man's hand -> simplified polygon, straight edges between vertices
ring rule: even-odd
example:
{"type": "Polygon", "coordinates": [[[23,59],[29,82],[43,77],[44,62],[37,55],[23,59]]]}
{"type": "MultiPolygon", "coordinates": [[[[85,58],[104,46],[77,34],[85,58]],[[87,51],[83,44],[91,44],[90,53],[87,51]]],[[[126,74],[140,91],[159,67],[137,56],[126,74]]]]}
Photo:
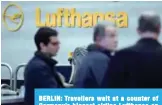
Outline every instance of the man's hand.
{"type": "Polygon", "coordinates": [[[65,82],[65,78],[62,74],[58,72],[58,74],[63,84],[66,88],[70,88],[73,87],[73,84],[70,84],[65,82]]]}

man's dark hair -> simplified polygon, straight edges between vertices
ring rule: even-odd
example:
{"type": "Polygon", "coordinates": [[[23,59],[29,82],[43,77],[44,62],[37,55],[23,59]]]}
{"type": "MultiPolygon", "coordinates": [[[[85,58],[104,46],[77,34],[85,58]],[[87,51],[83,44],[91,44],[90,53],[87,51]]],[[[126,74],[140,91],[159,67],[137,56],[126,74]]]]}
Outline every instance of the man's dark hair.
{"type": "Polygon", "coordinates": [[[115,27],[115,24],[111,22],[104,21],[99,23],[94,27],[93,40],[93,41],[97,41],[96,40],[98,36],[102,37],[105,36],[105,28],[109,26],[115,27]]]}
{"type": "Polygon", "coordinates": [[[143,14],[139,17],[138,24],[138,30],[142,32],[154,32],[159,34],[160,32],[161,23],[160,20],[160,16],[153,12],[146,12],[142,13],[143,14]]]}
{"type": "Polygon", "coordinates": [[[94,29],[93,40],[96,41],[96,39],[98,36],[102,36],[100,37],[104,36],[105,32],[105,28],[106,26],[102,24],[100,24],[96,25],[96,27],[94,29]]]}
{"type": "Polygon", "coordinates": [[[55,36],[55,38],[58,34],[58,32],[54,29],[47,27],[42,27],[39,29],[38,30],[36,33],[34,38],[37,49],[37,50],[41,50],[40,45],[40,43],[44,43],[46,45],[50,42],[50,38],[51,36],[55,36]]]}

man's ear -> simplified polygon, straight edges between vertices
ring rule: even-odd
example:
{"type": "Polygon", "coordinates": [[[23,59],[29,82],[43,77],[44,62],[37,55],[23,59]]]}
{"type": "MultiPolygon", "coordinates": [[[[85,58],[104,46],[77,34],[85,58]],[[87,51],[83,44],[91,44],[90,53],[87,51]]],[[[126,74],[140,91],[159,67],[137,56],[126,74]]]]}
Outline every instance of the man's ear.
{"type": "Polygon", "coordinates": [[[45,46],[44,43],[41,42],[39,45],[41,49],[45,46]]]}
{"type": "Polygon", "coordinates": [[[159,25],[157,26],[158,32],[159,35],[161,31],[161,26],[159,25]]]}

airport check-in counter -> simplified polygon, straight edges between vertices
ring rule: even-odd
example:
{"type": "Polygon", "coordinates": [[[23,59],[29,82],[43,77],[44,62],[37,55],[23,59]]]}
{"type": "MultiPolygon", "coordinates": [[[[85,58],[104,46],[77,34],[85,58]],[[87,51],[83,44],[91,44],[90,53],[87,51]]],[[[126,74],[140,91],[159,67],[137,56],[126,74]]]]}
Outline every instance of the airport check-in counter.
{"type": "MultiPolygon", "coordinates": [[[[15,79],[13,82],[13,78],[18,79],[16,78],[17,76],[18,71],[20,67],[19,65],[16,70],[14,74],[14,72],[12,72],[12,69],[10,65],[6,63],[1,63],[1,66],[7,67],[9,69],[10,73],[10,86],[7,84],[2,84],[1,87],[1,105],[24,105],[24,96],[25,90],[24,86],[20,86],[22,87],[18,90],[20,91],[17,91],[16,87],[17,79],[15,83],[15,79]]],[[[21,66],[22,67],[22,64],[21,66]]]]}
{"type": "MultiPolygon", "coordinates": [[[[1,105],[24,105],[24,91],[26,90],[22,89],[21,90],[21,91],[19,95],[11,95],[1,96],[1,105]]],[[[4,92],[2,91],[6,91],[2,89],[1,91],[4,92]]]]}
{"type": "MultiPolygon", "coordinates": [[[[14,81],[12,82],[13,84],[9,85],[13,87],[10,89],[1,88],[1,92],[4,93],[6,94],[4,95],[1,94],[1,105],[24,105],[24,99],[25,91],[25,87],[23,86],[18,86],[21,84],[18,84],[17,76],[18,72],[20,69],[21,68],[25,67],[26,64],[21,64],[16,68],[15,72],[11,73],[13,74],[12,76],[14,81]],[[21,87],[20,89],[16,89],[20,87],[21,87]]],[[[72,73],[71,68],[72,70],[71,66],[57,66],[57,70],[62,74],[63,74],[67,83],[69,82],[71,74],[72,74],[71,71],[72,73]]],[[[68,85],[69,87],[69,84],[68,85]]],[[[70,86],[71,88],[71,85],[70,86]]]]}
{"type": "Polygon", "coordinates": [[[1,99],[1,105],[24,105],[24,97],[16,96],[2,96],[1,99]]]}
{"type": "Polygon", "coordinates": [[[5,95],[1,96],[1,105],[24,105],[24,99],[25,87],[23,86],[22,85],[18,92],[13,91],[5,89],[1,89],[1,92],[5,92],[5,95]],[[14,94],[17,93],[19,94],[14,94]]]}

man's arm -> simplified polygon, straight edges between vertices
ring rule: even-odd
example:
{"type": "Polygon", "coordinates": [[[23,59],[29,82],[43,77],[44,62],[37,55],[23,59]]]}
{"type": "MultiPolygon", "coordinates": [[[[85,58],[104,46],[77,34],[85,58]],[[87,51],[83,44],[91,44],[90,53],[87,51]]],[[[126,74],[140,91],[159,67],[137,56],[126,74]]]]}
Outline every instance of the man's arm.
{"type": "Polygon", "coordinates": [[[98,85],[98,87],[102,87],[102,82],[104,78],[103,79],[104,75],[108,69],[109,64],[108,66],[108,64],[110,60],[107,56],[99,55],[97,56],[92,60],[91,65],[92,69],[90,70],[92,70],[92,74],[94,74],[94,76],[98,85]]]}
{"type": "Polygon", "coordinates": [[[76,73],[74,79],[74,87],[78,88],[82,88],[86,87],[85,84],[86,86],[85,82],[87,77],[87,74],[89,70],[89,64],[86,59],[83,59],[82,63],[76,68],[76,73]]]}
{"type": "Polygon", "coordinates": [[[98,88],[101,87],[101,84],[103,80],[103,76],[108,68],[108,64],[106,64],[110,61],[109,60],[106,56],[100,55],[102,56],[97,55],[96,56],[88,58],[88,59],[83,60],[82,64],[80,66],[77,71],[75,83],[75,87],[93,88],[98,87],[98,88]]]}
{"type": "Polygon", "coordinates": [[[85,57],[82,61],[81,65],[79,65],[79,67],[77,69],[76,74],[74,80],[75,78],[74,83],[74,87],[79,88],[91,88],[96,87],[97,83],[96,84],[96,79],[92,71],[92,63],[91,65],[92,60],[89,56],[87,57],[85,57]]]}

